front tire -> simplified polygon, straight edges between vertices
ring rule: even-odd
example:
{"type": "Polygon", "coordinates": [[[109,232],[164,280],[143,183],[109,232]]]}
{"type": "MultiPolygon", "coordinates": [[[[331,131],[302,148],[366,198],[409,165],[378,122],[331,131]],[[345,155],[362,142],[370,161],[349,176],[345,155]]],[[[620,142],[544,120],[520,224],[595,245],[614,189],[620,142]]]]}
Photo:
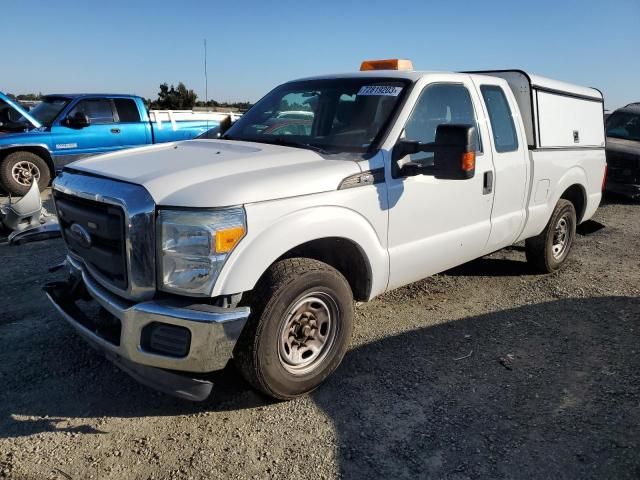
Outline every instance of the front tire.
{"type": "Polygon", "coordinates": [[[557,204],[546,227],[538,236],[527,239],[525,243],[526,257],[528,262],[538,271],[545,273],[550,273],[558,270],[567,259],[574,241],[576,233],[577,218],[574,205],[568,200],[560,199],[557,204]]]}
{"type": "Polygon", "coordinates": [[[315,260],[303,258],[293,258],[280,261],[271,266],[252,293],[250,303],[252,313],[235,349],[234,360],[243,376],[254,388],[275,399],[286,400],[298,397],[315,389],[339,366],[348,347],[353,325],[353,298],[351,288],[343,275],[331,266],[315,260]]]}
{"type": "Polygon", "coordinates": [[[51,174],[48,166],[44,159],[34,153],[25,151],[18,151],[7,155],[0,165],[0,186],[12,195],[24,196],[29,190],[31,184],[34,180],[38,182],[39,189],[42,191],[48,186],[51,179],[51,174]]]}

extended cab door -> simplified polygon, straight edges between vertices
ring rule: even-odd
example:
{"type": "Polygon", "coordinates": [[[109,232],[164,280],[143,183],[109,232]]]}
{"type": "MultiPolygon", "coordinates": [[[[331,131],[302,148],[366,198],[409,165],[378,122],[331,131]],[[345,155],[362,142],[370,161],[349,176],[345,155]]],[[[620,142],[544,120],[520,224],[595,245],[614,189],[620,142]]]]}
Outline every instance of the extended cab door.
{"type": "MultiPolygon", "coordinates": [[[[468,76],[442,74],[429,76],[429,84],[420,89],[414,104],[410,98],[405,108],[412,108],[406,120],[401,137],[426,143],[434,141],[437,125],[451,123],[476,125],[479,136],[480,149],[477,153],[475,177],[465,180],[442,180],[429,175],[405,176],[396,170],[388,181],[389,209],[389,231],[388,240],[390,260],[390,275],[389,288],[394,288],[417,280],[460,264],[482,255],[490,234],[491,225],[490,221],[493,193],[485,189],[485,178],[493,174],[491,155],[484,147],[487,131],[478,107],[480,101],[473,84],[468,76]]],[[[403,163],[409,160],[433,165],[433,153],[417,153],[398,162],[403,163]]],[[[403,121],[404,111],[398,121],[403,121]]]]}
{"type": "Polygon", "coordinates": [[[152,143],[150,123],[146,117],[146,112],[140,112],[139,105],[133,98],[113,98],[113,102],[115,109],[117,125],[115,127],[118,131],[117,135],[118,141],[119,148],[127,148],[144,145],[152,143]]]}
{"type": "Polygon", "coordinates": [[[485,252],[489,253],[514,243],[524,226],[526,202],[528,191],[529,159],[526,139],[517,104],[513,94],[504,80],[483,77],[477,84],[490,131],[491,140],[486,143],[486,150],[492,150],[492,154],[495,171],[493,186],[495,191],[491,219],[492,224],[491,233],[485,252]]]}

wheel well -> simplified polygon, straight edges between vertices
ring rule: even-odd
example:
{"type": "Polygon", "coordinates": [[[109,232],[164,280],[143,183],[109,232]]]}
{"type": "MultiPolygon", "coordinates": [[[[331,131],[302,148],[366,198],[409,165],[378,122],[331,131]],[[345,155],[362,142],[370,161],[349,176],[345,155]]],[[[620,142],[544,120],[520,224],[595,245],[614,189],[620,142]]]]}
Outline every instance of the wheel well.
{"type": "Polygon", "coordinates": [[[0,150],[0,161],[4,160],[9,154],[20,151],[30,152],[35,154],[42,158],[46,163],[49,168],[51,175],[52,180],[56,173],[52,158],[50,152],[46,148],[39,146],[17,146],[9,148],[0,150]]]}
{"type": "Polygon", "coordinates": [[[330,237],[315,240],[302,244],[288,251],[278,259],[301,257],[314,259],[330,265],[342,273],[349,283],[356,301],[368,301],[371,287],[371,278],[369,265],[364,254],[358,245],[350,240],[338,237],[330,237]]]}
{"type": "Polygon", "coordinates": [[[586,206],[586,196],[584,188],[581,185],[575,184],[567,188],[563,193],[560,198],[565,199],[573,203],[574,207],[576,211],[577,218],[577,222],[580,223],[584,214],[586,206]]]}

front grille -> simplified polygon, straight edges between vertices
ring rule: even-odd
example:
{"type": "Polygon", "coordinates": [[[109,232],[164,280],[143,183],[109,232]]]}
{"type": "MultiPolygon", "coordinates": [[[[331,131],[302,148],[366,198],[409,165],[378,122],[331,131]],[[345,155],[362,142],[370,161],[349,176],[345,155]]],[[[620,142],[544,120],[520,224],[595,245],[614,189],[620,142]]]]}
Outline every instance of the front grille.
{"type": "Polygon", "coordinates": [[[627,153],[608,151],[606,156],[608,167],[608,179],[615,182],[629,184],[640,184],[640,158],[639,156],[627,153]]]}
{"type": "Polygon", "coordinates": [[[84,261],[85,265],[108,282],[120,289],[125,290],[128,285],[126,259],[125,226],[125,218],[123,210],[117,206],[83,199],[54,190],[54,198],[61,228],[64,239],[70,252],[84,261]],[[71,230],[74,224],[79,225],[90,237],[89,244],[71,230]]]}

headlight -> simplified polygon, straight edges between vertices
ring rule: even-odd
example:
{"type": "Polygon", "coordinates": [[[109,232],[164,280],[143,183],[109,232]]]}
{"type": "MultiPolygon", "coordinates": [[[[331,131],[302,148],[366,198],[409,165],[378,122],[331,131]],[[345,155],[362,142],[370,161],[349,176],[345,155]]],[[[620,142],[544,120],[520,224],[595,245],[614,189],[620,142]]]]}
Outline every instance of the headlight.
{"type": "Polygon", "coordinates": [[[162,290],[196,296],[208,296],[229,254],[246,233],[246,224],[244,208],[230,208],[216,211],[160,210],[158,218],[158,246],[160,285],[162,290]]]}

